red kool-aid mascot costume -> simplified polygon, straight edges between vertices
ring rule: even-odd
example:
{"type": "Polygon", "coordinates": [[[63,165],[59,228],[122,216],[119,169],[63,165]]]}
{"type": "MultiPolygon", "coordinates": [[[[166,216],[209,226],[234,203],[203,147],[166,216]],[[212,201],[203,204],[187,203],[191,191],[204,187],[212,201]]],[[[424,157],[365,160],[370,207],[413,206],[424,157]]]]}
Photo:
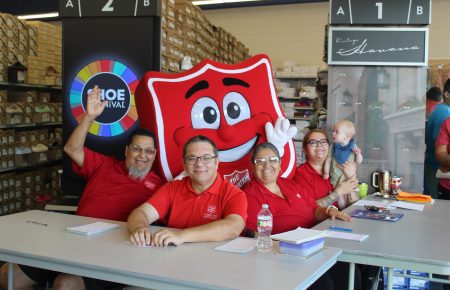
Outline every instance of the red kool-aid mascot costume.
{"type": "Polygon", "coordinates": [[[194,135],[204,135],[214,141],[219,151],[219,173],[236,185],[241,186],[250,179],[251,169],[250,159],[252,150],[257,144],[267,141],[272,143],[280,149],[282,156],[282,177],[291,177],[295,171],[295,150],[291,139],[296,132],[296,128],[289,125],[289,121],[284,119],[274,87],[270,62],[266,55],[258,55],[241,63],[232,65],[205,60],[188,71],[177,74],[168,74],[157,72],[147,72],[137,87],[135,97],[141,126],[156,132],[158,143],[157,169],[162,177],[171,180],[183,171],[182,150],[184,143],[194,135]]]}

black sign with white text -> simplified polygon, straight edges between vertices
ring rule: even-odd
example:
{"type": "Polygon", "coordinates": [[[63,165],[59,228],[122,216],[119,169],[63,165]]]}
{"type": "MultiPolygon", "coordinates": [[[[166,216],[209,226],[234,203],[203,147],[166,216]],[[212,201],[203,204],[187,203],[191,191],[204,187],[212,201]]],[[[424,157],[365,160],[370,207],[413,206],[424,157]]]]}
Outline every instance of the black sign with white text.
{"type": "Polygon", "coordinates": [[[330,0],[330,24],[336,24],[359,25],[363,24],[380,25],[426,25],[430,24],[431,16],[431,0],[359,0],[355,1],[341,0],[330,0]]]}
{"type": "Polygon", "coordinates": [[[428,53],[428,28],[354,28],[330,27],[329,31],[328,46],[328,63],[334,65],[378,65],[401,66],[423,66],[427,65],[428,53]]]}
{"type": "Polygon", "coordinates": [[[59,15],[62,17],[101,17],[124,16],[160,16],[161,6],[161,0],[59,0],[59,15]]]}

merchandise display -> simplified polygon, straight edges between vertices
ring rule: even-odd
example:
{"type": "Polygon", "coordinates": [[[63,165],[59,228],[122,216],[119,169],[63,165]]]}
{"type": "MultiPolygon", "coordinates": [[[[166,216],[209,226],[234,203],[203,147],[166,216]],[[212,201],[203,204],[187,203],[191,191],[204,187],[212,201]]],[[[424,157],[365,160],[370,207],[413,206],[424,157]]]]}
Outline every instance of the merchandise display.
{"type": "Polygon", "coordinates": [[[304,66],[298,65],[293,61],[284,61],[282,66],[275,71],[275,84],[281,106],[287,119],[297,127],[297,133],[294,139],[297,157],[297,164],[304,163],[304,157],[302,153],[302,141],[307,127],[310,127],[310,121],[318,108],[318,93],[316,89],[316,80],[319,67],[315,66],[304,66]]]}
{"type": "Polygon", "coordinates": [[[205,58],[224,63],[239,63],[249,57],[249,49],[245,47],[243,43],[239,41],[232,35],[221,27],[217,27],[209,21],[198,7],[186,0],[164,0],[162,3],[161,20],[162,30],[162,41],[161,45],[162,59],[162,72],[179,72],[184,70],[181,66],[184,57],[189,57],[193,65],[200,63],[205,58]]]}

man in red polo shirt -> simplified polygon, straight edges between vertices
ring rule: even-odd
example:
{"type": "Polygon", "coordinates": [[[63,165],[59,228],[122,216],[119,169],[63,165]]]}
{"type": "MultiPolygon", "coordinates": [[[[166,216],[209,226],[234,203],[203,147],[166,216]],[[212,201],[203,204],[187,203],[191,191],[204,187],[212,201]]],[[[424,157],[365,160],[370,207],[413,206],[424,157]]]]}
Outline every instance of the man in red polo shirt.
{"type": "MultiPolygon", "coordinates": [[[[158,190],[164,182],[151,170],[156,154],[156,140],[153,133],[144,129],[137,129],[130,133],[125,151],[125,160],[120,161],[108,156],[103,155],[90,150],[84,146],[88,131],[94,121],[103,111],[108,101],[100,101],[100,89],[96,86],[88,96],[85,115],[78,126],[74,130],[65,145],[64,150],[71,158],[74,171],[85,179],[87,183],[78,206],[77,215],[122,221],[126,220],[131,211],[144,202],[158,190]]],[[[72,275],[21,265],[14,265],[14,283],[15,289],[32,289],[33,285],[55,280],[53,286],[54,290],[65,289],[119,289],[123,287],[116,283],[72,275]]],[[[1,269],[0,286],[6,290],[8,270],[8,265],[4,264],[1,269]]]]}
{"type": "Polygon", "coordinates": [[[145,203],[133,211],[128,220],[128,229],[130,233],[130,241],[135,244],[142,245],[167,246],[172,244],[179,245],[188,242],[221,241],[237,237],[244,228],[247,215],[247,202],[245,194],[239,189],[221,177],[217,171],[219,162],[217,148],[211,140],[203,136],[195,136],[186,142],[183,149],[184,168],[188,176],[181,180],[173,181],[166,184],[145,203]],[[148,225],[157,220],[164,220],[168,228],[169,227],[183,230],[163,229],[151,235],[148,225]]]}

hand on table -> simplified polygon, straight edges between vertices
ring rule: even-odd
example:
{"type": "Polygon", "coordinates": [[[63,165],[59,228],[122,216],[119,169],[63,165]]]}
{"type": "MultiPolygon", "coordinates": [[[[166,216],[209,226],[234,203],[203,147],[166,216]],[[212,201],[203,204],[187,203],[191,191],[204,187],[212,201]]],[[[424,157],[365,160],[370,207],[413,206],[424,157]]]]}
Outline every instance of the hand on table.
{"type": "Polygon", "coordinates": [[[353,220],[351,216],[348,215],[343,212],[342,212],[335,208],[330,208],[328,212],[328,215],[330,219],[339,219],[345,221],[351,221],[353,220]]]}
{"type": "Polygon", "coordinates": [[[131,243],[139,246],[143,246],[150,245],[152,241],[152,238],[150,230],[148,227],[141,227],[130,234],[130,238],[129,239],[131,243]]]}
{"type": "Polygon", "coordinates": [[[179,230],[167,229],[167,228],[159,231],[154,234],[152,238],[152,246],[162,247],[171,246],[176,246],[181,244],[185,241],[183,241],[181,235],[182,231],[179,230]]]}

